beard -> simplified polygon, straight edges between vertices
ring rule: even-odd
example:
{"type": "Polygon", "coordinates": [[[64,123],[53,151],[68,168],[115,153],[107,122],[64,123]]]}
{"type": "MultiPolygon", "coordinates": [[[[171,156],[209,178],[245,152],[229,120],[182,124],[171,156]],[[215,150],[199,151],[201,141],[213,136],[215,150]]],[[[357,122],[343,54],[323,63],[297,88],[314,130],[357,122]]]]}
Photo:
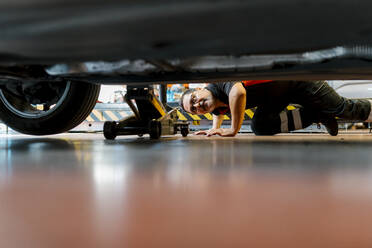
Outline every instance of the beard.
{"type": "Polygon", "coordinates": [[[213,112],[214,108],[215,110],[215,106],[214,101],[215,103],[213,96],[208,96],[203,102],[203,107],[204,111],[208,112],[210,112],[208,113],[213,112]]]}

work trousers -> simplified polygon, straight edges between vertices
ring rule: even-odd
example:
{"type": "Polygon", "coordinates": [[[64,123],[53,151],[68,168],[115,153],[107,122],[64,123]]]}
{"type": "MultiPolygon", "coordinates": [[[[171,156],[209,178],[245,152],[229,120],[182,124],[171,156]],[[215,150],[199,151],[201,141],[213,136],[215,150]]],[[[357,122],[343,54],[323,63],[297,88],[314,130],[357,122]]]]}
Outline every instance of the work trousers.
{"type": "MultiPolygon", "coordinates": [[[[266,87],[265,92],[264,101],[258,103],[251,125],[253,132],[257,135],[273,135],[279,133],[283,133],[304,128],[314,123],[323,122],[328,119],[338,117],[346,120],[359,121],[364,121],[368,119],[371,111],[371,102],[365,99],[348,99],[337,94],[333,88],[323,81],[302,82],[300,81],[275,81],[275,82],[257,87],[255,88],[266,87]],[[291,104],[297,105],[297,109],[288,110],[287,106],[291,104]]],[[[255,92],[251,92],[252,96],[255,92]]]]}

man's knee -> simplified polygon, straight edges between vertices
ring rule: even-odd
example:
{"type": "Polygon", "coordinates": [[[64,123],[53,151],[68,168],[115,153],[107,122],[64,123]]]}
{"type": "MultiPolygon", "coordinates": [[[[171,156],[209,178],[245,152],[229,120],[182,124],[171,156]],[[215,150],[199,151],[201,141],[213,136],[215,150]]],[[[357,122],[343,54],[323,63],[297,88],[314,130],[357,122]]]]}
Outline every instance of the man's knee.
{"type": "Polygon", "coordinates": [[[270,118],[259,118],[261,117],[256,118],[256,116],[252,119],[251,128],[255,135],[273,135],[277,133],[279,132],[277,131],[276,131],[272,121],[271,122],[270,118]]]}

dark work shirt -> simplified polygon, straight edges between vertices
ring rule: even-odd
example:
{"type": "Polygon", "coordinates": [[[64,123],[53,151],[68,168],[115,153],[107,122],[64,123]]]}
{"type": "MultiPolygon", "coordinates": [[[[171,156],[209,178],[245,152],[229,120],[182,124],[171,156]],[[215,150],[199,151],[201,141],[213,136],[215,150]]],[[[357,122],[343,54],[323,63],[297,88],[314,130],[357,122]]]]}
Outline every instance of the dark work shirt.
{"type": "MultiPolygon", "coordinates": [[[[278,101],[281,101],[281,99],[288,99],[288,95],[291,89],[298,83],[294,81],[271,81],[269,82],[260,83],[252,85],[243,84],[242,82],[237,82],[215,83],[209,84],[205,87],[212,93],[212,95],[224,103],[229,105],[229,94],[233,86],[237,83],[242,83],[246,90],[246,109],[256,107],[260,105],[273,104],[278,101]]],[[[212,113],[216,115],[225,114],[231,112],[229,107],[216,108],[212,113]]]]}
{"type": "MultiPolygon", "coordinates": [[[[230,92],[232,88],[236,83],[241,83],[239,82],[228,82],[224,83],[219,83],[209,84],[205,87],[212,93],[212,95],[224,103],[228,105],[229,105],[229,99],[228,97],[230,92]]],[[[217,115],[229,113],[230,111],[229,107],[222,107],[216,109],[211,113],[217,115]]]]}

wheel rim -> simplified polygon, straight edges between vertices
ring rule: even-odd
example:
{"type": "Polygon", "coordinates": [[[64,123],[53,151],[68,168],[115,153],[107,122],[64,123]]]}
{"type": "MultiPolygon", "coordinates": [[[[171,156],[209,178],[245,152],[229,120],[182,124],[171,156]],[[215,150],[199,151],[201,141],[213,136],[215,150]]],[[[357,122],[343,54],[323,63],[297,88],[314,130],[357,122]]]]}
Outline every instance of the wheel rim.
{"type": "MultiPolygon", "coordinates": [[[[0,99],[9,110],[15,114],[21,117],[28,118],[38,118],[46,116],[57,110],[60,105],[64,102],[65,98],[66,98],[71,86],[71,82],[66,82],[66,85],[64,91],[62,95],[55,104],[51,105],[47,110],[37,108],[41,105],[39,105],[31,104],[18,98],[14,97],[0,89],[0,99]]],[[[44,106],[46,105],[42,105],[40,106],[44,106]]]]}

